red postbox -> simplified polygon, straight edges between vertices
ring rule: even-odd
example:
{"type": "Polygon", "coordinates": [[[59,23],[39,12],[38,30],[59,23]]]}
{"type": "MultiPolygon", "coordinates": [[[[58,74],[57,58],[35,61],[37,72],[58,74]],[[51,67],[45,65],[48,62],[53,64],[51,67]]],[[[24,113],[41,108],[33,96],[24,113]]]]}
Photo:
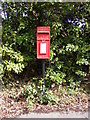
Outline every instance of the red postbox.
{"type": "Polygon", "coordinates": [[[50,27],[44,26],[39,26],[41,27],[37,27],[37,58],[40,59],[49,59],[50,57],[50,27]]]}

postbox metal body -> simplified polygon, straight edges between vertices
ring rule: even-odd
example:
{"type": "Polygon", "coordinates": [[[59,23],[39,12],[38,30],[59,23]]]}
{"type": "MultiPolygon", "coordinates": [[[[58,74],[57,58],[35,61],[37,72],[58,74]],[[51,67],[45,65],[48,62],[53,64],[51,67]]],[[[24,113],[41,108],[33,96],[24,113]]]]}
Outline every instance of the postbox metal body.
{"type": "Polygon", "coordinates": [[[39,26],[41,27],[37,27],[37,58],[40,59],[49,59],[50,57],[50,27],[44,26],[39,26]]]}

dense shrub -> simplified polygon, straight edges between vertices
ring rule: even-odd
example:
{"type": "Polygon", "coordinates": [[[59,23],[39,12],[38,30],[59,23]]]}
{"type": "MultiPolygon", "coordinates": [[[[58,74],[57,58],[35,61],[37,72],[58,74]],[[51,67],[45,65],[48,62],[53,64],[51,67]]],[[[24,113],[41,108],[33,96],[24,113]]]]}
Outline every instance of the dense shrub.
{"type": "MultiPolygon", "coordinates": [[[[4,2],[3,4],[2,2],[2,10],[4,14],[4,18],[2,20],[3,25],[2,50],[3,60],[2,65],[3,63],[4,77],[7,70],[9,73],[14,72],[18,74],[22,72],[26,67],[27,66],[28,68],[28,63],[33,62],[34,66],[40,66],[40,62],[36,62],[38,61],[36,57],[36,27],[39,26],[50,26],[51,34],[51,43],[50,45],[51,49],[50,56],[50,60],[46,60],[46,82],[47,84],[49,79],[49,88],[52,83],[58,84],[63,84],[67,82],[69,86],[73,87],[74,89],[81,81],[83,76],[86,76],[89,72],[90,58],[90,54],[89,33],[89,4],[87,3],[22,3],[8,3],[4,2]]],[[[41,71],[41,67],[39,67],[37,71],[41,71]]],[[[37,72],[35,68],[34,70],[36,72],[37,72]]],[[[29,69],[32,71],[32,68],[29,69]]]]}

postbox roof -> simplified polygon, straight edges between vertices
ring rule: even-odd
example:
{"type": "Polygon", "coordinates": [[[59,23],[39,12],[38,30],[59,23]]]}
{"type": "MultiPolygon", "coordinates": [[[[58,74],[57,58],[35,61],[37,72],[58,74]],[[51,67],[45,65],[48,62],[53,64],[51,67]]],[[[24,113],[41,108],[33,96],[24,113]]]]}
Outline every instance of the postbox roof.
{"type": "Polygon", "coordinates": [[[50,33],[50,27],[48,26],[38,26],[37,29],[37,31],[49,31],[50,33]]]}

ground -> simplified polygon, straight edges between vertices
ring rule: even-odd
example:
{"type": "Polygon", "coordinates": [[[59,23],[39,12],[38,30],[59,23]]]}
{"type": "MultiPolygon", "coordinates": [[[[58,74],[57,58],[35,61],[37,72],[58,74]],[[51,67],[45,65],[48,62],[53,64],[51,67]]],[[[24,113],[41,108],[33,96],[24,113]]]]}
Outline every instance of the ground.
{"type": "Polygon", "coordinates": [[[59,102],[59,107],[57,107],[54,105],[43,105],[37,104],[39,103],[34,104],[34,107],[32,111],[29,110],[29,107],[25,99],[23,98],[22,98],[19,100],[15,100],[9,97],[9,95],[5,90],[4,92],[0,92],[0,113],[3,113],[1,114],[0,115],[0,119],[4,117],[8,118],[13,117],[18,117],[22,118],[27,116],[27,118],[34,118],[32,117],[37,118],[35,117],[40,118],[41,116],[41,118],[45,117],[50,118],[56,118],[54,117],[61,118],[59,117],[66,118],[64,117],[68,118],[72,117],[75,118],[73,117],[77,118],[75,117],[82,118],[87,118],[88,116],[88,98],[87,94],[82,94],[82,95],[84,99],[82,101],[81,99],[75,103],[69,104],[71,105],[61,104],[59,102]]]}

